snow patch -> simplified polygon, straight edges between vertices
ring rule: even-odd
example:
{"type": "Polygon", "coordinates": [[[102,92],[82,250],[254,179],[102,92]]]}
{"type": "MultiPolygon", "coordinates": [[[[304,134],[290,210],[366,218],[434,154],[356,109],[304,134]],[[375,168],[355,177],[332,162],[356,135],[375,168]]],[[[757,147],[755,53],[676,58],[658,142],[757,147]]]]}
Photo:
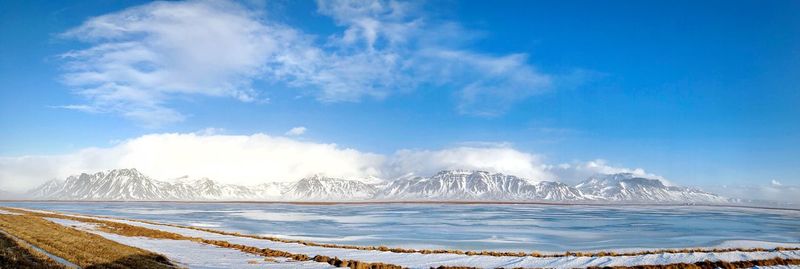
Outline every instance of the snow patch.
{"type": "Polygon", "coordinates": [[[185,240],[158,239],[142,237],[129,237],[98,231],[95,225],[77,221],[53,218],[47,219],[67,227],[71,227],[99,235],[107,239],[126,245],[136,247],[164,255],[172,261],[183,267],[205,269],[250,268],[272,268],[277,269],[288,268],[335,268],[327,264],[310,261],[299,262],[280,258],[272,258],[276,261],[266,261],[264,257],[239,251],[234,249],[224,248],[206,244],[185,240]]]}

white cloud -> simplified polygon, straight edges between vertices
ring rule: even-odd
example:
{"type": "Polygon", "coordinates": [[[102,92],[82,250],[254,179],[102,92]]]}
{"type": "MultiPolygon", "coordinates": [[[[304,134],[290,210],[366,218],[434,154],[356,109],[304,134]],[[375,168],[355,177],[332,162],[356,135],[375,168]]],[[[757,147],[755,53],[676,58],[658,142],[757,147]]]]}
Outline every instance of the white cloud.
{"type": "Polygon", "coordinates": [[[68,52],[61,55],[66,61],[63,81],[87,99],[87,104],[70,104],[62,107],[84,111],[116,113],[152,126],[185,120],[187,115],[172,108],[172,100],[197,95],[234,98],[246,102],[266,100],[263,93],[253,88],[253,81],[262,80],[286,85],[306,92],[323,102],[358,101],[366,97],[384,98],[393,94],[411,91],[423,85],[454,90],[459,101],[458,109],[460,113],[493,116],[503,112],[516,102],[552,88],[554,78],[537,70],[528,63],[528,56],[523,53],[492,55],[463,48],[478,34],[466,30],[454,22],[426,19],[425,14],[413,4],[393,1],[319,1],[318,12],[331,17],[343,30],[324,39],[272,20],[263,14],[229,1],[200,0],[180,2],[154,2],[89,19],[80,26],[64,33],[64,37],[80,40],[89,44],[88,48],[68,52]]]}
{"type": "Polygon", "coordinates": [[[156,2],[89,19],[80,26],[62,34],[66,38],[73,38],[92,44],[89,48],[65,53],[61,56],[67,61],[64,82],[89,100],[89,104],[69,106],[84,109],[91,107],[97,111],[120,113],[129,118],[155,125],[183,120],[186,116],[168,107],[169,100],[179,95],[189,95],[226,96],[249,102],[260,98],[250,85],[253,79],[258,78],[267,64],[286,50],[285,46],[300,42],[301,36],[292,29],[278,25],[267,24],[255,13],[233,2],[219,1],[188,1],[184,2],[156,2]]]}
{"type": "Polygon", "coordinates": [[[401,150],[396,152],[388,165],[391,172],[394,176],[400,176],[408,173],[419,176],[429,176],[441,170],[451,169],[480,170],[492,172],[499,172],[511,174],[535,181],[552,179],[549,173],[545,171],[545,167],[541,162],[541,157],[533,154],[522,152],[507,146],[498,147],[460,147],[438,150],[401,150]]]}
{"type": "Polygon", "coordinates": [[[649,173],[642,168],[628,168],[610,165],[609,165],[607,161],[602,159],[597,159],[589,161],[583,162],[564,163],[556,165],[549,165],[546,170],[553,175],[555,180],[571,183],[576,183],[585,179],[593,175],[600,174],[630,173],[634,175],[649,178],[659,179],[669,186],[671,183],[661,176],[649,173]]]}
{"type": "Polygon", "coordinates": [[[468,51],[439,49],[423,51],[420,55],[422,59],[420,64],[424,66],[425,74],[436,76],[430,80],[448,81],[460,89],[457,93],[459,103],[457,108],[460,113],[487,116],[495,116],[504,112],[512,105],[518,101],[549,90],[553,82],[553,77],[539,72],[532,66],[527,63],[527,54],[515,54],[500,56],[491,56],[468,51]],[[463,77],[468,77],[473,79],[463,81],[463,77]]]}
{"type": "Polygon", "coordinates": [[[783,184],[774,180],[773,180],[767,184],[755,185],[737,185],[707,186],[703,188],[727,197],[739,198],[747,200],[764,201],[776,201],[793,203],[795,207],[800,205],[800,186],[796,185],[783,184]]]}
{"type": "Polygon", "coordinates": [[[468,42],[476,35],[453,22],[429,20],[412,4],[393,1],[318,1],[320,13],[331,16],[338,25],[347,27],[343,34],[330,37],[331,42],[342,47],[344,58],[338,58],[350,66],[361,66],[364,72],[360,72],[357,79],[345,76],[330,76],[337,78],[345,78],[349,89],[369,89],[374,95],[381,96],[421,85],[432,85],[437,87],[455,89],[459,112],[472,115],[493,116],[503,113],[516,102],[551,89],[553,84],[553,76],[540,72],[528,63],[527,54],[521,53],[501,55],[491,55],[462,48],[462,43],[468,42]]]}
{"type": "Polygon", "coordinates": [[[205,135],[191,133],[187,134],[151,134],[128,140],[109,148],[89,148],[65,155],[9,157],[0,158],[0,189],[11,191],[23,191],[36,186],[47,180],[85,172],[92,172],[116,168],[136,168],[147,175],[157,179],[168,179],[186,175],[194,177],[209,177],[224,183],[245,184],[254,184],[275,181],[292,181],[311,174],[320,173],[336,177],[355,178],[380,175],[380,167],[384,162],[384,156],[341,147],[334,144],[303,142],[282,137],[275,137],[263,134],[243,135],[205,135]]]}
{"type": "Polygon", "coordinates": [[[223,128],[208,127],[203,129],[202,129],[195,132],[193,133],[200,135],[206,136],[213,135],[219,135],[224,133],[227,131],[223,128]]]}
{"type": "Polygon", "coordinates": [[[302,126],[298,126],[298,127],[291,128],[290,130],[285,133],[285,135],[292,136],[296,136],[303,135],[307,130],[307,128],[302,126]]]}

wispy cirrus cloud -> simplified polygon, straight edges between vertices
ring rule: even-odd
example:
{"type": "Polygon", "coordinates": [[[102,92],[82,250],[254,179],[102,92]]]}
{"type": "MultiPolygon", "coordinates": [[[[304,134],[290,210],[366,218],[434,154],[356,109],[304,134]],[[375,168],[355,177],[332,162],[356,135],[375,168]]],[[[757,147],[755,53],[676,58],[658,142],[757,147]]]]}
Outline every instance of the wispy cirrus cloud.
{"type": "Polygon", "coordinates": [[[285,133],[285,135],[292,136],[299,136],[304,134],[307,130],[307,128],[302,126],[297,126],[299,127],[294,127],[289,130],[285,133]]]}
{"type": "Polygon", "coordinates": [[[88,100],[87,104],[69,106],[82,108],[90,107],[95,111],[119,113],[126,117],[149,124],[156,125],[184,120],[185,115],[173,109],[169,104],[172,98],[182,95],[226,96],[249,102],[260,99],[258,93],[251,88],[251,82],[259,77],[266,65],[285,50],[282,46],[299,42],[300,34],[289,28],[265,23],[257,14],[233,2],[219,1],[192,1],[188,2],[156,2],[89,19],[80,26],[63,33],[62,37],[80,40],[90,45],[87,49],[71,51],[60,55],[66,62],[63,81],[88,100]]]}
{"type": "Polygon", "coordinates": [[[173,100],[194,95],[234,98],[244,102],[264,101],[269,89],[255,89],[254,81],[267,81],[298,89],[322,102],[354,102],[369,98],[379,99],[421,88],[453,91],[458,104],[455,109],[464,114],[491,116],[501,114],[516,102],[553,88],[555,76],[540,71],[530,64],[527,53],[514,53],[495,55],[469,49],[466,45],[479,35],[462,27],[456,22],[431,20],[416,4],[396,1],[318,1],[318,12],[330,18],[342,31],[328,36],[319,36],[279,22],[237,3],[226,1],[155,2],[88,19],[81,25],[62,34],[64,38],[79,40],[87,44],[87,48],[66,52],[60,56],[65,60],[63,82],[87,100],[85,104],[70,104],[62,107],[84,111],[115,113],[146,124],[156,126],[184,120],[187,116],[174,108],[173,100]]]}

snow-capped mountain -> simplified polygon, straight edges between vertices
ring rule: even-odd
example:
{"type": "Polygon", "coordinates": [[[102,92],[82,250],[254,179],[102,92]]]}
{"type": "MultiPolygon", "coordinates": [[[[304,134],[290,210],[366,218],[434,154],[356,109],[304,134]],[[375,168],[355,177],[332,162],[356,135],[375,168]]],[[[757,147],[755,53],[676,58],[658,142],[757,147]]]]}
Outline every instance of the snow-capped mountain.
{"type": "Polygon", "coordinates": [[[394,181],[387,185],[375,198],[385,200],[541,200],[546,201],[581,200],[582,196],[578,190],[565,184],[556,182],[542,182],[534,184],[515,176],[477,171],[449,170],[451,171],[442,171],[429,178],[424,177],[402,178],[394,181]]]}
{"type": "Polygon", "coordinates": [[[38,199],[71,200],[255,200],[268,199],[274,196],[280,196],[279,189],[283,187],[278,184],[266,184],[250,187],[235,185],[220,184],[207,178],[192,180],[185,178],[178,179],[174,182],[158,181],[144,175],[135,169],[115,169],[109,171],[90,174],[85,173],[68,177],[65,181],[52,180],[29,192],[29,196],[38,199]]]}
{"type": "Polygon", "coordinates": [[[376,187],[359,181],[339,179],[326,177],[319,175],[314,176],[302,179],[290,185],[283,193],[283,198],[290,200],[348,200],[360,200],[369,199],[373,197],[377,191],[376,187]]]}
{"type": "Polygon", "coordinates": [[[255,186],[246,186],[227,184],[220,184],[207,178],[204,178],[189,180],[187,176],[176,180],[172,183],[160,181],[159,184],[166,193],[168,198],[170,197],[174,200],[270,200],[280,197],[284,184],[278,183],[263,184],[255,186]]]}
{"type": "Polygon", "coordinates": [[[219,200],[304,201],[341,201],[372,200],[385,201],[408,200],[449,201],[455,200],[490,201],[549,201],[572,202],[626,202],[649,203],[723,203],[729,200],[713,194],[690,188],[664,185],[660,180],[637,177],[631,174],[598,175],[590,178],[573,187],[564,183],[548,181],[532,182],[515,176],[481,171],[446,170],[429,177],[417,177],[405,176],[389,182],[369,184],[363,181],[376,182],[376,179],[362,180],[350,180],[333,178],[317,175],[289,183],[268,183],[252,186],[221,184],[208,178],[192,179],[184,177],[167,181],[155,180],[144,175],[135,169],[117,169],[104,172],[71,176],[64,181],[52,180],[29,192],[30,198],[60,200],[219,200]]]}
{"type": "Polygon", "coordinates": [[[79,175],[70,176],[63,181],[52,180],[37,188],[29,193],[36,198],[48,198],[70,200],[156,200],[165,197],[165,193],[156,182],[148,177],[143,175],[135,169],[116,169],[105,172],[99,172],[92,174],[83,173],[79,175]]]}
{"type": "Polygon", "coordinates": [[[619,173],[621,174],[601,175],[593,176],[577,185],[575,187],[585,195],[593,200],[618,201],[645,202],[705,202],[710,203],[725,202],[728,200],[717,195],[686,187],[667,186],[657,179],[650,179],[636,176],[629,173],[619,173]]]}

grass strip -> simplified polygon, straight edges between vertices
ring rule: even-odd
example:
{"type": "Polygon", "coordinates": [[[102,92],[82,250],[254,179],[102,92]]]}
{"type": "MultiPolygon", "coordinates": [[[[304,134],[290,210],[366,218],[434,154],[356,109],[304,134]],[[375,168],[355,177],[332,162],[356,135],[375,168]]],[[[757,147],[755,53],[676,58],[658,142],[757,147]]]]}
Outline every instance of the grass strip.
{"type": "Polygon", "coordinates": [[[0,232],[0,268],[19,268],[42,269],[65,269],[66,267],[40,252],[33,249],[27,244],[19,241],[9,236],[4,232],[0,232]]]}
{"type": "Polygon", "coordinates": [[[712,269],[721,268],[725,269],[748,268],[771,266],[775,266],[800,265],[800,259],[785,259],[777,257],[779,258],[731,262],[723,261],[707,261],[709,260],[693,263],[680,263],[660,265],[649,265],[627,266],[601,267],[589,267],[586,269],[677,269],[681,268],[694,269],[712,269]]]}
{"type": "Polygon", "coordinates": [[[14,215],[0,214],[0,228],[9,233],[56,256],[63,258],[84,268],[108,268],[121,269],[128,268],[159,269],[176,268],[164,256],[136,248],[114,242],[97,235],[70,228],[30,215],[14,215]]]}

